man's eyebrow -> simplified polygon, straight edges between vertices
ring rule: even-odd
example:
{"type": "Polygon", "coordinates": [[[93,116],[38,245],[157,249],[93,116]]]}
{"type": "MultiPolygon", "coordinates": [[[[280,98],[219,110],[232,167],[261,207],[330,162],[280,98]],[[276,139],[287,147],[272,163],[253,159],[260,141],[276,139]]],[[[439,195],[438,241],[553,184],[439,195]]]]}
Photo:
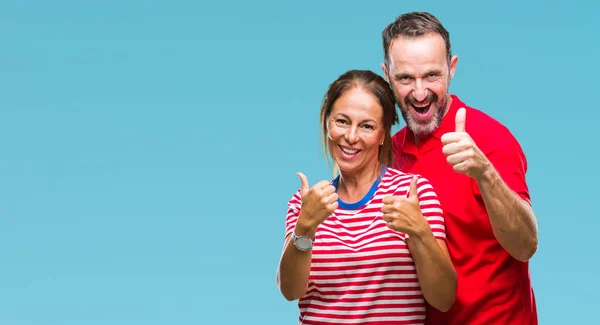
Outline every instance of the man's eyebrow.
{"type": "MultiPolygon", "coordinates": [[[[429,70],[422,75],[425,76],[426,76],[430,74],[439,75],[443,74],[441,69],[431,69],[433,70],[429,70]]],[[[412,78],[413,77],[410,73],[404,72],[398,72],[393,76],[397,78],[408,77],[412,78]]]]}
{"type": "Polygon", "coordinates": [[[395,75],[396,78],[407,77],[412,77],[409,73],[403,72],[397,72],[395,75]]]}
{"type": "Polygon", "coordinates": [[[439,69],[433,69],[429,71],[428,70],[427,74],[435,74],[437,75],[442,74],[442,71],[439,69]]]}

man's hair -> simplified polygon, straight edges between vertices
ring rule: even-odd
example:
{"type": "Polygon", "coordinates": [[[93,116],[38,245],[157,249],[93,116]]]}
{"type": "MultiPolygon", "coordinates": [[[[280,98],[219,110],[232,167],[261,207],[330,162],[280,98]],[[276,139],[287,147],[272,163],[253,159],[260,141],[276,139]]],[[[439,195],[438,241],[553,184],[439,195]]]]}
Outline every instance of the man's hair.
{"type": "Polygon", "coordinates": [[[382,34],[384,53],[384,60],[385,64],[389,69],[389,58],[389,49],[392,41],[399,36],[403,37],[414,38],[422,36],[430,33],[434,33],[440,35],[444,41],[446,47],[447,59],[449,63],[451,59],[451,48],[449,32],[445,29],[439,20],[431,14],[426,12],[412,12],[398,16],[394,22],[390,24],[383,30],[382,34]]]}

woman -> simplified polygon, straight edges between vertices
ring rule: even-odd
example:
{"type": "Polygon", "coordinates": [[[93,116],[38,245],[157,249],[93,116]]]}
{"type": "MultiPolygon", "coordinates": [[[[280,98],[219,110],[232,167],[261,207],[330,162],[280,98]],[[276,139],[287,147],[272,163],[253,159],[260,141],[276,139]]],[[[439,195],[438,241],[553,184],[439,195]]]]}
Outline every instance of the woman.
{"type": "Polygon", "coordinates": [[[398,120],[393,93],[384,79],[371,71],[353,70],[345,73],[331,84],[321,107],[321,120],[324,150],[331,155],[339,174],[333,181],[322,181],[310,187],[306,176],[300,173],[301,188],[289,201],[286,222],[286,240],[278,271],[278,283],[283,296],[289,300],[299,299],[300,324],[424,324],[426,301],[435,308],[445,311],[449,309],[454,301],[457,279],[446,248],[444,219],[436,194],[426,179],[392,169],[391,128],[398,120]]]}

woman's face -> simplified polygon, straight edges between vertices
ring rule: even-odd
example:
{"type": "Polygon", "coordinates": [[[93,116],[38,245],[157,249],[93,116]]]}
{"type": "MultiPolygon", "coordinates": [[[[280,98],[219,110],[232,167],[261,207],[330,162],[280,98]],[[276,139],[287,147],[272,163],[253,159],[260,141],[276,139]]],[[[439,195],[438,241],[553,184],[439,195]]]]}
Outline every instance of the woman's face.
{"type": "Polygon", "coordinates": [[[370,170],[378,163],[379,147],[384,139],[383,109],[374,95],[360,87],[353,87],[347,91],[335,101],[328,119],[328,141],[330,154],[343,173],[354,173],[365,169],[370,170]]]}

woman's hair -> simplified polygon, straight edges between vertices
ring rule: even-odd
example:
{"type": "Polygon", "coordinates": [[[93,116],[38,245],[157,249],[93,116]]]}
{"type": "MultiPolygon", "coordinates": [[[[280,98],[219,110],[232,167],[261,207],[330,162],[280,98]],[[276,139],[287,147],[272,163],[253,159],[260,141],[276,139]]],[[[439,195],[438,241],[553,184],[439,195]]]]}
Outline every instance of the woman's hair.
{"type": "Polygon", "coordinates": [[[329,165],[328,152],[328,118],[332,110],[334,104],[345,92],[354,88],[360,88],[370,93],[376,98],[383,109],[383,115],[384,137],[383,145],[380,146],[378,158],[379,162],[391,168],[393,156],[392,152],[391,129],[394,124],[398,123],[398,116],[395,105],[395,96],[388,83],[380,76],[369,70],[349,70],[340,76],[329,86],[328,90],[323,99],[320,112],[320,119],[322,135],[322,143],[326,161],[329,165]]]}

